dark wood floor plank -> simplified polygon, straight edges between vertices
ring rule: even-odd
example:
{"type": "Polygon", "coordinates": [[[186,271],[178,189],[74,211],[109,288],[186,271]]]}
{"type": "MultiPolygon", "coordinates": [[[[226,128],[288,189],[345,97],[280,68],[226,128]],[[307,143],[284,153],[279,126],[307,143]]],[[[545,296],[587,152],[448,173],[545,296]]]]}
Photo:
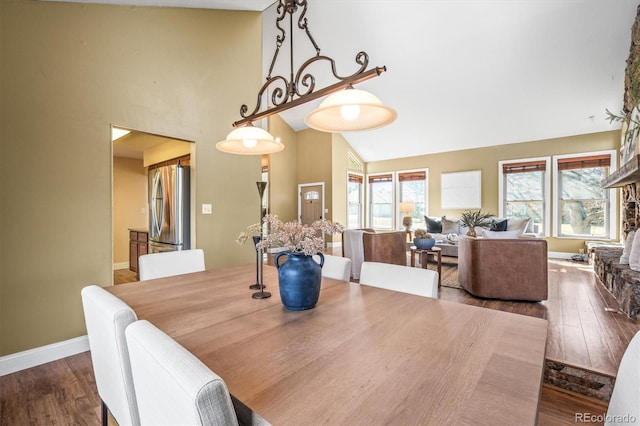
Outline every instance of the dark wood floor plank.
{"type": "MultiPolygon", "coordinates": [[[[601,415],[606,412],[607,406],[601,402],[570,394],[545,384],[542,391],[538,419],[538,426],[554,426],[575,425],[583,422],[576,421],[578,416],[584,413],[596,415],[601,415]]],[[[602,425],[604,422],[591,422],[588,424],[597,425],[602,425]]]]}
{"type": "Polygon", "coordinates": [[[589,287],[589,277],[585,275],[583,271],[576,271],[576,277],[579,277],[579,284],[576,288],[575,296],[578,308],[578,313],[582,332],[589,357],[590,364],[588,367],[595,370],[609,373],[613,373],[615,369],[614,359],[607,341],[604,337],[605,329],[608,323],[605,319],[598,316],[601,309],[598,299],[592,299],[589,294],[593,292],[589,287]]]}
{"type": "Polygon", "coordinates": [[[559,274],[556,266],[549,264],[548,294],[548,299],[542,302],[546,310],[545,317],[549,322],[547,345],[547,358],[558,360],[564,360],[566,356],[564,348],[563,322],[562,317],[561,303],[559,289],[562,282],[562,275],[559,274]]]}
{"type": "Polygon", "coordinates": [[[564,350],[566,361],[571,360],[572,364],[590,367],[591,362],[584,337],[576,298],[576,294],[579,289],[579,285],[574,274],[567,273],[567,266],[560,268],[564,278],[559,288],[559,298],[561,305],[563,327],[561,331],[563,336],[564,350]]]}

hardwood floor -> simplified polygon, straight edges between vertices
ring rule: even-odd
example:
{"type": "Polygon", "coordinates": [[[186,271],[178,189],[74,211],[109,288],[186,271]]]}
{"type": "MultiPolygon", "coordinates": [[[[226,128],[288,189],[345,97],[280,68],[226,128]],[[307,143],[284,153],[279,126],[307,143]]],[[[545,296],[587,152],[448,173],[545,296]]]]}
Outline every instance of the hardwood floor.
{"type": "Polygon", "coordinates": [[[539,303],[498,301],[475,298],[462,290],[442,287],[440,293],[441,299],[542,318],[549,320],[549,329],[546,358],[600,373],[615,377],[620,360],[633,335],[640,330],[640,321],[630,319],[617,311],[617,301],[601,286],[590,264],[557,259],[550,259],[548,263],[549,277],[549,299],[539,303]]]}
{"type": "MultiPolygon", "coordinates": [[[[615,306],[615,302],[597,281],[589,265],[559,260],[549,260],[549,300],[541,303],[505,302],[473,298],[462,290],[442,287],[440,293],[442,299],[521,314],[547,318],[550,322],[547,356],[573,364],[580,363],[593,369],[615,375],[620,358],[633,334],[640,328],[640,323],[615,312],[606,312],[604,308],[615,306]]],[[[90,356],[87,352],[36,367],[0,377],[0,425],[35,425],[100,424],[100,403],[94,381],[90,356]]],[[[582,423],[576,416],[587,414],[597,416],[606,412],[607,404],[546,385],[542,389],[538,425],[565,425],[582,423]]],[[[135,274],[128,271],[117,271],[114,277],[116,284],[135,281],[135,274]]]]}

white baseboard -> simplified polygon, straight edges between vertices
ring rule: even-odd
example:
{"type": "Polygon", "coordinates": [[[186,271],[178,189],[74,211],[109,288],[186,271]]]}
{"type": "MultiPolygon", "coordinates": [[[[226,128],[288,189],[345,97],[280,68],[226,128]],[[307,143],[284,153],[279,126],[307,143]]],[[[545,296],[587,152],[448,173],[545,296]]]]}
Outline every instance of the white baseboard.
{"type": "Polygon", "coordinates": [[[113,266],[113,270],[129,269],[129,262],[121,262],[117,263],[114,263],[113,266]]]}
{"type": "Polygon", "coordinates": [[[572,259],[570,258],[576,254],[577,253],[557,252],[548,252],[548,258],[565,259],[572,259]]]}
{"type": "Polygon", "coordinates": [[[2,376],[33,367],[80,353],[84,352],[89,350],[89,344],[88,337],[86,335],[60,342],[55,343],[0,357],[0,376],[2,376]]]}

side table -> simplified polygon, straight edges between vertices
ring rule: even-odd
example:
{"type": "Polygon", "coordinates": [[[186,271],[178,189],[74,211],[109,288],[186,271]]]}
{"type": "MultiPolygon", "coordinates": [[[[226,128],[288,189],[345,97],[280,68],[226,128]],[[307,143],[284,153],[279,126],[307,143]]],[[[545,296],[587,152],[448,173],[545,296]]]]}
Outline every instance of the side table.
{"type": "Polygon", "coordinates": [[[411,267],[415,267],[415,255],[420,256],[420,262],[423,268],[428,269],[428,255],[433,254],[437,259],[438,285],[440,287],[441,283],[441,275],[442,255],[442,251],[439,247],[435,247],[435,246],[430,249],[418,249],[414,245],[409,248],[411,252],[410,257],[410,263],[411,267]]]}

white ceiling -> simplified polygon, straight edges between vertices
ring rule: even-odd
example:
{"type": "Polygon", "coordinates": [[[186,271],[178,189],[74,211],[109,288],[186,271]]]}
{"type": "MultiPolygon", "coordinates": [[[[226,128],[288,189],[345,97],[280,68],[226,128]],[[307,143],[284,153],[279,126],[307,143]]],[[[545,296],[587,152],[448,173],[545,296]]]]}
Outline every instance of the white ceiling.
{"type": "MultiPolygon", "coordinates": [[[[625,62],[629,53],[632,27],[638,0],[536,0],[502,1],[455,0],[408,1],[321,0],[311,2],[307,15],[311,32],[325,54],[336,59],[342,73],[349,74],[357,69],[354,59],[359,49],[368,52],[371,66],[387,65],[388,72],[357,87],[369,89],[399,113],[396,122],[382,129],[344,134],[348,141],[367,162],[476,147],[529,141],[609,130],[620,127],[605,120],[605,109],[619,111],[622,106],[625,62]]],[[[274,50],[275,14],[272,6],[265,14],[263,25],[265,61],[269,61],[274,50]]],[[[297,108],[281,115],[297,130],[304,128],[305,108],[297,108]]],[[[296,31],[296,54],[307,43],[301,31],[296,31]]],[[[294,59],[296,64],[302,63],[303,57],[294,59]]]]}
{"type": "MultiPolygon", "coordinates": [[[[356,71],[355,54],[362,50],[368,52],[371,67],[386,65],[389,71],[356,87],[371,91],[398,111],[398,120],[387,127],[371,131],[345,133],[345,137],[366,162],[485,146],[529,141],[617,129],[619,125],[607,123],[604,110],[620,111],[622,104],[625,62],[629,53],[632,26],[639,0],[310,0],[308,10],[309,29],[325,55],[336,59],[338,74],[347,75],[356,71]]],[[[275,5],[273,0],[101,0],[105,3],[193,7],[221,9],[263,10],[263,59],[265,76],[275,48],[275,5]]],[[[315,54],[304,33],[294,27],[294,68],[315,54]]],[[[314,105],[304,105],[285,112],[281,115],[296,130],[305,129],[304,116],[314,105]]],[[[289,75],[286,43],[276,65],[276,74],[289,75]]],[[[319,83],[327,81],[328,70],[314,70],[319,83]]],[[[245,102],[252,110],[256,99],[238,99],[238,107],[245,102]]]]}

